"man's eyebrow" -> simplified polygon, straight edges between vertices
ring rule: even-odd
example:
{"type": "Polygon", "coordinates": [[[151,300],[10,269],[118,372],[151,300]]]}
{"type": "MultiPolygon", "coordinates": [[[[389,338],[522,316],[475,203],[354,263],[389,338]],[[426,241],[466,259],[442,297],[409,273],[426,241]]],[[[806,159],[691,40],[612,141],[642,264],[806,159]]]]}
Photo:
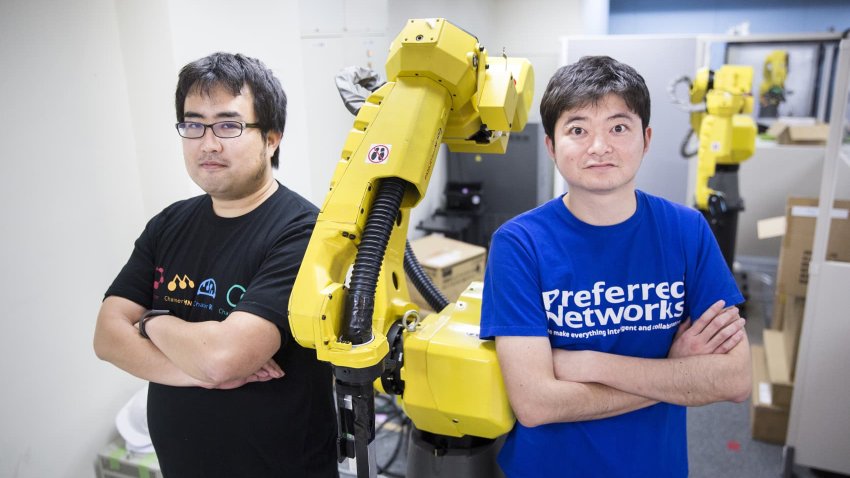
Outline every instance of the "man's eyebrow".
{"type": "MultiPolygon", "coordinates": [[[[623,119],[632,122],[636,121],[635,115],[624,112],[620,112],[612,115],[607,118],[606,117],[606,121],[619,120],[623,119]]],[[[574,122],[589,121],[589,116],[576,114],[577,115],[567,116],[563,126],[568,126],[574,122]]]]}
{"type": "Polygon", "coordinates": [[[631,115],[627,113],[617,113],[608,117],[608,120],[623,119],[634,121],[635,119],[634,115],[631,115]]]}
{"type": "Polygon", "coordinates": [[[573,122],[587,120],[587,116],[579,115],[572,115],[574,116],[569,116],[566,118],[565,125],[566,125],[573,122]]]}
{"type": "MultiPolygon", "coordinates": [[[[241,118],[241,116],[238,112],[234,111],[223,111],[225,112],[220,112],[215,115],[214,118],[241,118]]],[[[204,118],[204,115],[196,112],[190,111],[186,111],[184,114],[184,118],[204,118]]]]}

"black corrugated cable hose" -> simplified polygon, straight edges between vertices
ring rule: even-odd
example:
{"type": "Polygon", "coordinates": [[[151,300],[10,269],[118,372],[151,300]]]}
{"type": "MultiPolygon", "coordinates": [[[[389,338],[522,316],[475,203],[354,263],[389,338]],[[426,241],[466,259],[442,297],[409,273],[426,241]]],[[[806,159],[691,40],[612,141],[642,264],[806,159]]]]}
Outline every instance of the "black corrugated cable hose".
{"type": "Polygon", "coordinates": [[[404,257],[404,269],[416,289],[435,312],[441,311],[449,304],[449,300],[445,296],[435,285],[419,263],[408,241],[407,240],[404,257]]]}
{"type": "Polygon", "coordinates": [[[378,278],[388,242],[398,214],[405,189],[405,181],[399,178],[387,178],[382,181],[367,222],[354,264],[346,304],[346,317],[350,318],[343,326],[342,336],[344,340],[356,345],[367,343],[372,339],[372,318],[378,278]]]}

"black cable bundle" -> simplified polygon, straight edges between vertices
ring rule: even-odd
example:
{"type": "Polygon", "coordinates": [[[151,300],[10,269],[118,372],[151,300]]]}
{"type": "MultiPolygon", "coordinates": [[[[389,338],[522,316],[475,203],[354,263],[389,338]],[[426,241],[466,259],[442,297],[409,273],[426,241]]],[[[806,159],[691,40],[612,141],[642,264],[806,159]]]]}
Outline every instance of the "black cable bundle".
{"type": "Polygon", "coordinates": [[[449,300],[445,296],[436,286],[422,268],[411,247],[407,240],[404,257],[404,269],[416,289],[435,312],[440,312],[449,304],[449,300]]]}
{"type": "Polygon", "coordinates": [[[389,471],[389,468],[394,464],[402,450],[409,434],[411,424],[410,420],[396,404],[392,396],[381,394],[377,394],[376,401],[383,402],[376,407],[376,413],[385,414],[385,419],[376,429],[376,441],[381,438],[387,436],[391,433],[397,433],[396,443],[392,453],[385,464],[378,463],[377,469],[378,473],[392,478],[404,478],[405,474],[400,474],[389,471]],[[397,422],[397,429],[392,431],[387,426],[389,423],[397,422]]]}
{"type": "Polygon", "coordinates": [[[380,188],[369,215],[354,263],[346,305],[346,317],[350,318],[343,326],[343,339],[357,345],[369,342],[372,338],[372,318],[378,278],[389,239],[398,214],[405,189],[405,181],[399,178],[386,178],[381,183],[380,188]]]}

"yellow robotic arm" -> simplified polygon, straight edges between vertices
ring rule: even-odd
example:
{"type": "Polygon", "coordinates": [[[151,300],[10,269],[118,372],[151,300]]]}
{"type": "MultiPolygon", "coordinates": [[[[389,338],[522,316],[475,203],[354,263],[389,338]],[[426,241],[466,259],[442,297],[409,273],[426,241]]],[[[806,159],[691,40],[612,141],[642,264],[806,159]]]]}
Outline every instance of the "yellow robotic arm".
{"type": "Polygon", "coordinates": [[[716,165],[738,165],[754,154],[756,129],[755,123],[750,115],[753,109],[753,99],[750,93],[753,76],[752,68],[748,66],[724,65],[715,72],[704,69],[699,70],[693,83],[690,94],[692,103],[706,102],[706,111],[692,113],[691,124],[699,139],[696,191],[696,205],[698,209],[709,210],[710,201],[723,201],[723,194],[709,187],[709,179],[715,176],[716,165]]]}
{"type": "Polygon", "coordinates": [[[504,153],[511,131],[521,131],[525,126],[533,92],[533,72],[527,59],[490,57],[475,37],[443,19],[409,20],[391,45],[386,67],[388,82],[372,93],[359,111],[344,146],[292,292],[289,307],[289,322],[296,341],[302,346],[316,349],[317,357],[334,365],[340,420],[340,457],[356,457],[359,477],[375,476],[373,385],[398,395],[407,414],[418,429],[449,437],[471,436],[493,438],[510,430],[513,420],[492,343],[478,340],[481,284],[471,287],[457,302],[421,320],[418,307],[410,302],[403,264],[410,210],[424,197],[441,142],[454,151],[504,153]]]}
{"type": "Polygon", "coordinates": [[[764,62],[762,82],[759,89],[759,101],[760,105],[759,114],[760,117],[778,117],[778,105],[785,100],[785,82],[788,71],[788,52],[785,50],[774,50],[767,55],[764,62]]]}
{"type": "Polygon", "coordinates": [[[690,91],[690,103],[695,104],[705,103],[705,110],[691,112],[691,126],[699,138],[697,173],[695,188],[695,206],[703,212],[709,222],[729,267],[733,266],[738,214],[744,207],[738,192],[738,173],[739,165],[754,154],[757,127],[751,115],[753,108],[753,98],[751,94],[753,71],[751,66],[725,65],[716,71],[711,71],[705,68],[698,71],[690,91]]]}

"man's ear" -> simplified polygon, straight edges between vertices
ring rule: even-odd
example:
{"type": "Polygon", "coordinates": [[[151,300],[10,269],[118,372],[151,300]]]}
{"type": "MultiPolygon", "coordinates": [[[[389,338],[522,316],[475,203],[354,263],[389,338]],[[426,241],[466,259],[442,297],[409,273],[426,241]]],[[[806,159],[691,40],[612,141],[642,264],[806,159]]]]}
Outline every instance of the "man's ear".
{"type": "Polygon", "coordinates": [[[648,126],[647,127],[644,134],[644,155],[648,152],[651,140],[652,134],[652,128],[648,126]]]}
{"type": "Polygon", "coordinates": [[[547,135],[545,135],[545,143],[550,159],[555,160],[555,149],[553,140],[547,135]]]}
{"type": "Polygon", "coordinates": [[[266,145],[268,149],[272,154],[276,151],[280,144],[282,140],[282,133],[272,130],[271,130],[266,133],[266,145]]]}

